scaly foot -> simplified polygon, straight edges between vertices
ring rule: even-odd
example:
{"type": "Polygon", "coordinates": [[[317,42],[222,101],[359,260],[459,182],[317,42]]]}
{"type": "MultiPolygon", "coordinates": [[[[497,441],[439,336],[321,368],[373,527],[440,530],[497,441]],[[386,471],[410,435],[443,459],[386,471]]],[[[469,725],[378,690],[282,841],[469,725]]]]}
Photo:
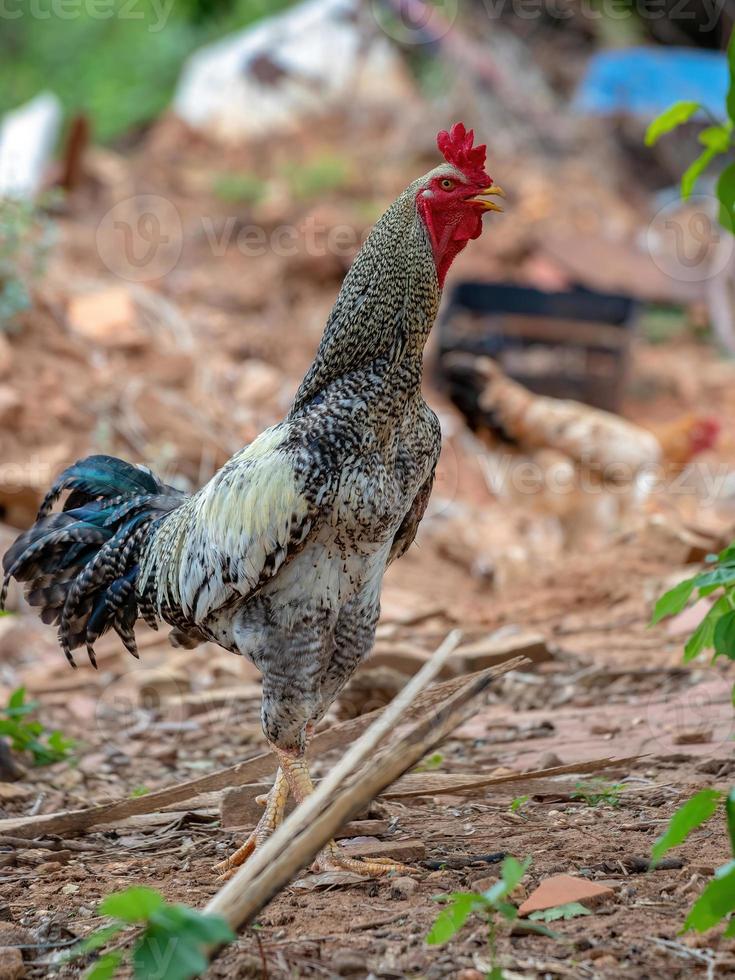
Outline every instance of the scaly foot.
{"type": "Polygon", "coordinates": [[[366,877],[378,877],[385,876],[393,872],[399,874],[408,875],[418,873],[418,869],[384,858],[359,858],[351,857],[334,841],[330,841],[316,858],[312,869],[319,872],[332,871],[348,871],[366,877]]]}
{"type": "Polygon", "coordinates": [[[219,873],[218,880],[223,881],[227,880],[234,875],[235,871],[250,857],[252,853],[268,839],[282,822],[289,791],[289,787],[283,770],[279,768],[273,786],[265,799],[265,810],[257,825],[243,845],[225,860],[215,865],[214,870],[219,873]]]}
{"type": "MultiPolygon", "coordinates": [[[[404,874],[416,874],[417,870],[401,863],[382,858],[364,859],[350,857],[332,840],[324,847],[315,860],[313,868],[321,872],[339,870],[352,872],[367,877],[385,876],[393,872],[404,874]]],[[[315,789],[304,757],[276,749],[276,753],[279,759],[280,767],[297,802],[301,804],[315,789]]]]}

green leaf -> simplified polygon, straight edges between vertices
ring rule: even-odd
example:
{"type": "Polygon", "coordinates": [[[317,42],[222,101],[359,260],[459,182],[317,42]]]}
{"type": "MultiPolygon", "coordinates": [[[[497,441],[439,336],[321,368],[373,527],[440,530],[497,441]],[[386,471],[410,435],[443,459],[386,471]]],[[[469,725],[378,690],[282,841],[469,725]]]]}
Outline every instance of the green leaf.
{"type": "Polygon", "coordinates": [[[70,960],[101,948],[124,928],[122,924],[114,924],[97,930],[88,936],[72,949],[69,955],[70,960]]]}
{"type": "Polygon", "coordinates": [[[709,165],[712,160],[718,155],[718,151],[711,148],[707,148],[702,153],[686,170],[682,176],[681,181],[681,196],[686,201],[691,195],[694,189],[696,182],[709,165]]]}
{"type": "Polygon", "coordinates": [[[208,961],[196,942],[192,942],[185,934],[176,934],[163,927],[150,924],[134,950],[132,960],[135,980],[151,980],[154,976],[158,980],[190,980],[206,970],[208,961]]]}
{"type": "Polygon", "coordinates": [[[507,889],[506,894],[510,894],[517,886],[521,881],[531,864],[531,857],[526,857],[522,863],[509,854],[503,861],[501,868],[501,878],[507,889]]]}
{"type": "Polygon", "coordinates": [[[694,589],[695,579],[691,578],[680,583],[660,597],[656,603],[650,625],[654,625],[664,618],[680,613],[685,607],[694,589]]]}
{"type": "Polygon", "coordinates": [[[705,649],[711,648],[714,643],[714,632],[716,623],[719,617],[731,609],[727,598],[723,596],[712,606],[685,645],[683,661],[686,663],[690,661],[705,649]]]}
{"type": "Polygon", "coordinates": [[[712,879],[692,907],[684,923],[683,930],[694,929],[699,932],[703,932],[717,925],[735,911],[735,862],[731,862],[727,873],[712,879]]]}
{"type": "Polygon", "coordinates": [[[474,893],[455,893],[449,896],[451,904],[439,914],[426,938],[426,942],[430,945],[441,945],[453,937],[464,925],[472,912],[483,905],[482,897],[474,893]]]}
{"type": "Polygon", "coordinates": [[[697,111],[700,107],[699,103],[692,101],[676,101],[648,125],[645,137],[646,146],[653,146],[660,137],[672,131],[689,120],[697,111]]]}
{"type": "Polygon", "coordinates": [[[578,916],[589,915],[591,914],[590,910],[578,902],[572,902],[544,910],[539,910],[530,914],[528,919],[549,922],[559,920],[567,920],[578,916]]]}
{"type": "Polygon", "coordinates": [[[530,858],[526,858],[523,864],[519,863],[514,857],[508,855],[501,866],[501,877],[483,895],[484,900],[493,906],[498,907],[498,903],[513,891],[522,878],[530,864],[530,858]]]}
{"type": "Polygon", "coordinates": [[[516,813],[522,809],[525,805],[531,798],[530,795],[524,795],[514,798],[510,805],[510,810],[512,813],[516,813]]]}
{"type": "Polygon", "coordinates": [[[151,914],[151,922],[174,933],[182,933],[195,940],[208,945],[214,945],[232,941],[237,938],[225,920],[216,916],[205,915],[183,905],[165,905],[151,914]]]}
{"type": "Polygon", "coordinates": [[[15,709],[23,707],[25,699],[26,689],[23,687],[19,687],[12,692],[9,698],[8,705],[8,709],[15,709]]]}
{"type": "Polygon", "coordinates": [[[735,582],[735,567],[729,563],[720,563],[716,568],[701,573],[694,577],[694,586],[702,592],[706,588],[723,586],[735,582]]]}
{"type": "Polygon", "coordinates": [[[126,923],[132,923],[150,920],[154,913],[160,910],[164,905],[164,901],[158,892],[150,888],[140,886],[128,889],[122,892],[111,895],[104,899],[99,908],[99,914],[108,916],[118,919],[126,923]]]}
{"type": "Polygon", "coordinates": [[[729,838],[730,838],[731,852],[735,858],[735,787],[733,787],[727,797],[726,802],[726,816],[729,838]]]}
{"type": "Polygon", "coordinates": [[[728,939],[735,938],[735,918],[731,918],[729,924],[724,933],[724,938],[728,939]]]}
{"type": "Polygon", "coordinates": [[[500,900],[495,903],[495,907],[497,910],[507,921],[512,922],[518,917],[518,910],[515,905],[505,901],[500,900]]]}
{"type": "Polygon", "coordinates": [[[122,951],[112,951],[99,958],[84,976],[84,980],[110,980],[114,976],[122,962],[123,956],[122,951]]]}
{"type": "Polygon", "coordinates": [[[651,863],[653,867],[670,849],[683,843],[691,832],[709,819],[715,812],[723,794],[717,790],[707,789],[698,793],[675,811],[664,833],[654,844],[651,854],[651,863]]]}
{"type": "Polygon", "coordinates": [[[732,124],[726,125],[717,125],[708,127],[701,131],[698,136],[698,142],[719,154],[724,153],[729,149],[732,124]]]}
{"type": "MultiPolygon", "coordinates": [[[[722,226],[731,233],[735,233],[735,163],[730,163],[724,168],[717,181],[716,194],[720,203],[719,221],[722,226]]],[[[729,558],[735,558],[735,547],[731,546],[725,553],[729,558]]]]}
{"type": "Polygon", "coordinates": [[[735,610],[730,610],[718,618],[715,625],[713,636],[713,642],[716,655],[723,655],[735,661],[735,610]]]}

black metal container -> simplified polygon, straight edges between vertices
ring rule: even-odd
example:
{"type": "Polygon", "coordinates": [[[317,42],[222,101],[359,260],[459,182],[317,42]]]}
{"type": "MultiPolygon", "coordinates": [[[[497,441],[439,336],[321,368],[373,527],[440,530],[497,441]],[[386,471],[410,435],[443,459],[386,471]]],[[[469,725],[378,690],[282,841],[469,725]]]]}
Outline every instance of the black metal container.
{"type": "Polygon", "coordinates": [[[452,390],[459,382],[441,362],[448,354],[458,352],[492,357],[510,377],[537,393],[559,398],[570,398],[611,411],[620,410],[628,369],[631,342],[638,303],[629,297],[603,294],[579,288],[564,292],[549,293],[519,285],[463,282],[454,287],[439,324],[439,374],[457,403],[465,410],[452,390]]]}

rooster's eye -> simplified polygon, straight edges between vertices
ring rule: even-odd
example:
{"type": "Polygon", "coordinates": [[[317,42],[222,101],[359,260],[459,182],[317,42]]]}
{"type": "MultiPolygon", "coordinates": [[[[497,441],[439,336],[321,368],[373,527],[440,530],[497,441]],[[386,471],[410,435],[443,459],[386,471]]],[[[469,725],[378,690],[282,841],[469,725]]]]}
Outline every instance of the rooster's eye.
{"type": "Polygon", "coordinates": [[[446,190],[453,189],[454,183],[450,178],[446,178],[441,181],[441,187],[446,190]]]}

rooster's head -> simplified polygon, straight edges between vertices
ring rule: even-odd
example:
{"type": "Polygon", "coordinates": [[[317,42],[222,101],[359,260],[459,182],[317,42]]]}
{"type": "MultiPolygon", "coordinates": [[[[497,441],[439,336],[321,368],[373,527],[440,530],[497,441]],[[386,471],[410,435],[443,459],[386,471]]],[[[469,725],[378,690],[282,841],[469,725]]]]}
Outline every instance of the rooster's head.
{"type": "Polygon", "coordinates": [[[418,182],[416,197],[419,213],[427,228],[441,286],[453,260],[470,240],[478,238],[482,230],[482,214],[487,211],[502,211],[501,207],[489,198],[493,196],[504,196],[503,190],[495,185],[485,170],[486,145],[473,146],[474,132],[466,130],[463,123],[457,122],[449,132],[441,131],[437,137],[437,145],[446,162],[430,172],[418,182]]]}

